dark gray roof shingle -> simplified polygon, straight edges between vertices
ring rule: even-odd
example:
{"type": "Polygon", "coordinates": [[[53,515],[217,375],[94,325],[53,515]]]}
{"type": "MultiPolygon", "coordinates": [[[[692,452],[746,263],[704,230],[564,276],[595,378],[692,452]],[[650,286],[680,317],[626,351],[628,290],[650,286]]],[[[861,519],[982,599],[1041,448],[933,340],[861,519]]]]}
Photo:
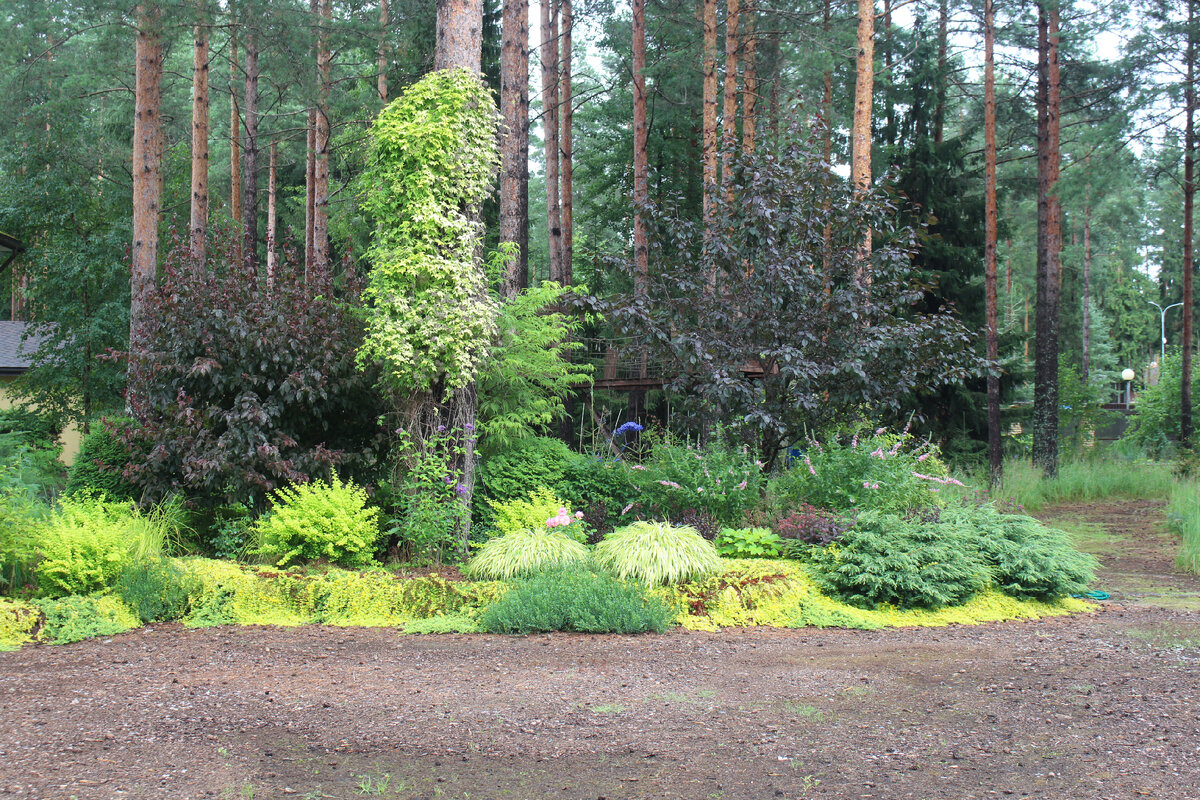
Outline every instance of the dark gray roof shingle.
{"type": "Polygon", "coordinates": [[[26,330],[32,327],[32,323],[20,321],[0,321],[0,374],[11,374],[27,370],[30,365],[32,355],[36,350],[40,341],[43,337],[34,333],[29,339],[22,341],[26,330]]]}

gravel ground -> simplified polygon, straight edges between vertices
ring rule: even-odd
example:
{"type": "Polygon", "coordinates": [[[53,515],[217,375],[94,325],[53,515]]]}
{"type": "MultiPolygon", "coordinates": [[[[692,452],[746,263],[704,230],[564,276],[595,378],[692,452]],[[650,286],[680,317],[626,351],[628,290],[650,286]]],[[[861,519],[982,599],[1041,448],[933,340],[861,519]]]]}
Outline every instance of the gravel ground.
{"type": "Polygon", "coordinates": [[[1171,538],[1160,530],[1161,507],[1147,502],[1054,508],[1047,516],[1086,531],[1083,541],[1106,561],[1100,584],[1115,596],[1100,612],[1073,618],[982,626],[878,631],[760,629],[634,637],[568,635],[402,637],[387,629],[235,628],[193,630],[169,624],[65,647],[33,646],[0,657],[0,796],[48,798],[525,798],[807,798],[954,799],[1005,797],[1184,800],[1200,797],[1200,580],[1171,571],[1171,538]]]}

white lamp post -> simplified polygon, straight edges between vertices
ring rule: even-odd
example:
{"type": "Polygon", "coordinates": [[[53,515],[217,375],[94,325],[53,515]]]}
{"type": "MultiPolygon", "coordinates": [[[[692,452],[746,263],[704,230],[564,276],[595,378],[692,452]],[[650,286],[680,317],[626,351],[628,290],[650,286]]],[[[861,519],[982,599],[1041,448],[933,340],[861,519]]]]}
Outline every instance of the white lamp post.
{"type": "Polygon", "coordinates": [[[1125,401],[1126,409],[1130,408],[1131,398],[1131,382],[1134,378],[1136,374],[1132,368],[1125,368],[1121,374],[1122,380],[1124,380],[1126,384],[1125,401]]]}
{"type": "Polygon", "coordinates": [[[1165,355],[1165,313],[1172,308],[1183,305],[1182,302],[1169,305],[1165,308],[1153,301],[1147,301],[1160,310],[1160,364],[1165,355]]]}

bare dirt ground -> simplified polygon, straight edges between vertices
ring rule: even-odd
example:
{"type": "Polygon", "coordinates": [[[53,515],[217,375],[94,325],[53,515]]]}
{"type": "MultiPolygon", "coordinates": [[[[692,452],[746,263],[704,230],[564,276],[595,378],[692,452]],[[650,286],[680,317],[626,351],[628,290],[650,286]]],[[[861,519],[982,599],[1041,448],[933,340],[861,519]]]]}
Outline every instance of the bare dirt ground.
{"type": "Polygon", "coordinates": [[[1115,595],[1100,613],[1066,619],[928,630],[748,630],[635,637],[560,635],[507,638],[487,636],[402,637],[389,630],[231,628],[192,631],[168,624],[104,640],[0,654],[0,796],[51,798],[525,798],[748,798],[962,799],[999,797],[1196,800],[1200,788],[1200,580],[1173,572],[1173,539],[1161,529],[1161,506],[1150,502],[1054,508],[1045,516],[1070,528],[1106,561],[1099,585],[1115,595]]]}

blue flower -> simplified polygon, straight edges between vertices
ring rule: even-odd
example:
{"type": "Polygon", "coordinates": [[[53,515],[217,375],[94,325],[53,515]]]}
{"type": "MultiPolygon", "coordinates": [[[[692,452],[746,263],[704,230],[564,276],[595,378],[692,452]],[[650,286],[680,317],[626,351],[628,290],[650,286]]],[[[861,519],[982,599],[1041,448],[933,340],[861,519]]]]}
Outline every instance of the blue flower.
{"type": "Polygon", "coordinates": [[[614,436],[623,435],[629,433],[639,433],[644,431],[644,427],[636,422],[628,421],[617,428],[614,432],[614,436]]]}

